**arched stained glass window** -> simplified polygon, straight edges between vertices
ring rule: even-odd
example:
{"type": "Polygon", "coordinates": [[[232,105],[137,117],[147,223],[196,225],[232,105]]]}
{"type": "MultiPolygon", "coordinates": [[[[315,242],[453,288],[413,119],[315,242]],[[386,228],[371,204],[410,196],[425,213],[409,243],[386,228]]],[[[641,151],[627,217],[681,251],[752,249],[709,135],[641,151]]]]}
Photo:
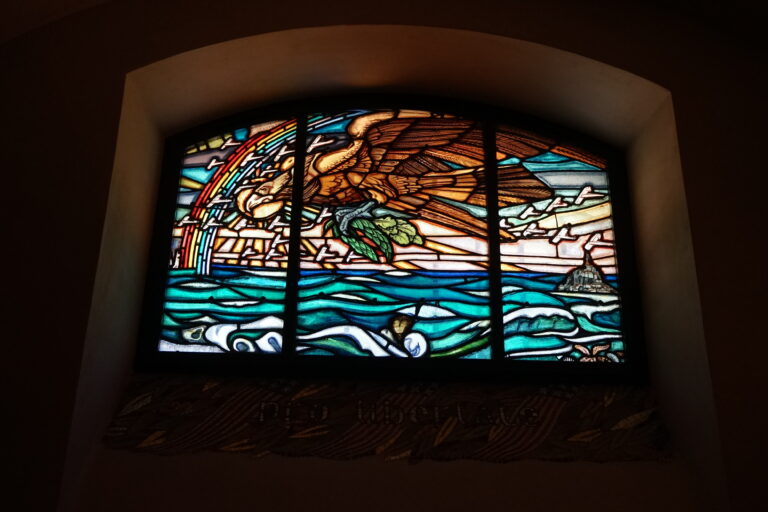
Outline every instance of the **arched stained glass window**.
{"type": "Polygon", "coordinates": [[[625,260],[618,264],[614,211],[622,170],[609,151],[577,144],[574,139],[477,108],[391,108],[391,99],[385,109],[365,101],[331,107],[293,107],[286,116],[253,113],[178,136],[168,143],[142,341],[143,360],[161,364],[194,364],[209,368],[230,364],[247,368],[336,370],[447,369],[481,373],[578,371],[620,373],[637,360],[627,313],[625,260]]]}

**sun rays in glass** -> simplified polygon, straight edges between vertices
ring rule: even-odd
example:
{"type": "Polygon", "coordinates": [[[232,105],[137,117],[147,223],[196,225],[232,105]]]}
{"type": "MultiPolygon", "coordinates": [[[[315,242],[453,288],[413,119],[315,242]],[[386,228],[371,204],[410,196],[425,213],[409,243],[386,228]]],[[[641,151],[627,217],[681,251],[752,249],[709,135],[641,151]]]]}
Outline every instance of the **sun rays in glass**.
{"type": "Polygon", "coordinates": [[[189,143],[178,170],[178,187],[159,349],[163,352],[252,352],[275,355],[287,350],[297,357],[341,356],[413,359],[445,358],[481,359],[504,358],[569,362],[623,362],[624,354],[609,182],[611,171],[605,159],[543,135],[500,124],[493,133],[494,147],[488,151],[483,122],[438,111],[388,109],[323,111],[303,116],[244,126],[189,143]],[[489,227],[489,207],[499,223],[489,227]],[[501,307],[492,307],[492,296],[500,297],[501,307]],[[297,313],[286,323],[286,309],[297,313]]]}

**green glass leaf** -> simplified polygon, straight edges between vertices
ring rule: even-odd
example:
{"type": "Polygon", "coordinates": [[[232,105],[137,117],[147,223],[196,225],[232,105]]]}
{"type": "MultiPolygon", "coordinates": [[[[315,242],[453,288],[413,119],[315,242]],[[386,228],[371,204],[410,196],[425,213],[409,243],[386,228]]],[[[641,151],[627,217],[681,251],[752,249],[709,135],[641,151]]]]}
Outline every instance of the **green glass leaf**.
{"type": "Polygon", "coordinates": [[[374,249],[359,238],[341,235],[341,239],[348,245],[358,254],[365,257],[374,262],[378,261],[378,259],[374,249]]]}
{"type": "Polygon", "coordinates": [[[403,246],[413,244],[423,244],[423,240],[418,233],[416,227],[406,220],[392,217],[392,216],[378,218],[373,220],[373,223],[385,233],[393,241],[399,245],[403,246]]]}
{"type": "Polygon", "coordinates": [[[390,216],[377,219],[374,222],[380,227],[386,230],[389,228],[396,227],[397,223],[395,218],[390,216]]]}
{"type": "Polygon", "coordinates": [[[397,233],[393,235],[391,235],[392,240],[398,244],[401,245],[406,245],[410,243],[411,239],[404,233],[397,233]]]}
{"type": "Polygon", "coordinates": [[[411,225],[411,224],[404,221],[398,225],[399,230],[411,236],[415,236],[417,233],[415,226],[411,225]]]}
{"type": "Polygon", "coordinates": [[[361,231],[381,250],[384,255],[386,260],[390,262],[393,257],[393,248],[389,238],[385,232],[374,223],[367,219],[356,219],[352,221],[352,226],[361,231]]]}

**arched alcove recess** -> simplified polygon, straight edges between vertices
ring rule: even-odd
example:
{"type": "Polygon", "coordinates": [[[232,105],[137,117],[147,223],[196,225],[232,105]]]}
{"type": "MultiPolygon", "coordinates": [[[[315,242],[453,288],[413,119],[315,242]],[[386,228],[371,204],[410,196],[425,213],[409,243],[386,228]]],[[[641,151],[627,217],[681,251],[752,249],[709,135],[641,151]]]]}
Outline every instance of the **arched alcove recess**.
{"type": "MultiPolygon", "coordinates": [[[[605,64],[556,49],[504,37],[450,29],[401,26],[344,26],[293,30],[264,34],[192,50],[127,74],[114,167],[67,460],[63,497],[72,500],[88,474],[97,473],[106,455],[99,454],[98,439],[116,403],[121,386],[131,371],[164,136],[204,121],[277,101],[336,93],[374,90],[439,95],[499,105],[573,128],[627,150],[652,380],[681,458],[661,471],[640,463],[600,466],[577,464],[546,469],[570,480],[562,494],[578,493],[579,480],[569,478],[574,474],[608,478],[617,485],[632,486],[635,480],[682,487],[669,509],[694,500],[685,484],[690,476],[697,496],[718,504],[725,500],[714,411],[671,98],[668,91],[644,79],[605,64]]],[[[500,469],[511,478],[524,473],[532,483],[547,464],[526,462],[500,469]]],[[[642,510],[656,504],[650,496],[621,508],[642,510]]],[[[408,478],[429,479],[431,464],[409,474],[408,478]]],[[[559,498],[548,497],[540,505],[554,507],[559,498]]],[[[331,462],[306,462],[313,470],[331,462]]],[[[276,461],[289,473],[301,470],[276,461]]]]}

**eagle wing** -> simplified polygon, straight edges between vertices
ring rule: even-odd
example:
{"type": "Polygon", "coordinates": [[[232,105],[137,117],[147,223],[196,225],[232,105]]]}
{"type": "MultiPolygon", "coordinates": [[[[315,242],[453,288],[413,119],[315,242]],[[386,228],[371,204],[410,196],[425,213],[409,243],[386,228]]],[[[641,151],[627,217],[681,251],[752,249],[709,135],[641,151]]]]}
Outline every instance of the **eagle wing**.
{"type": "MultiPolygon", "coordinates": [[[[389,118],[377,118],[358,133],[350,133],[353,139],[343,158],[336,158],[334,163],[308,182],[305,200],[338,205],[372,198],[383,204],[442,224],[480,234],[485,234],[486,221],[472,215],[458,205],[462,203],[485,207],[487,190],[482,128],[479,122],[450,117],[414,117],[410,114],[395,111],[389,118]]],[[[499,165],[498,178],[499,208],[552,197],[552,190],[529,171],[519,165],[499,165]]],[[[497,132],[497,161],[503,161],[512,157],[522,160],[549,151],[564,149],[552,140],[517,129],[502,126],[497,132]]]]}

